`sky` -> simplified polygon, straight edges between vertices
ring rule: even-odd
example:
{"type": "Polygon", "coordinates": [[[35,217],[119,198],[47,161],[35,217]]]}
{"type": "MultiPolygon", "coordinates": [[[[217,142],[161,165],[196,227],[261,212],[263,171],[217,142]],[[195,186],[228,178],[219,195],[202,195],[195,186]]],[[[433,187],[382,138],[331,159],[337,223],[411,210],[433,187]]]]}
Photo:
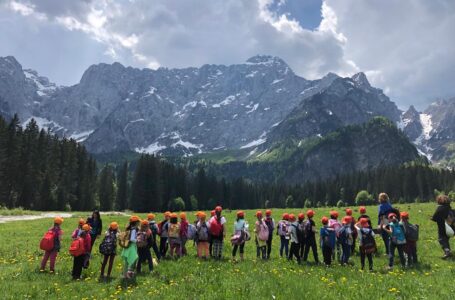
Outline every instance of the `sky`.
{"type": "Polygon", "coordinates": [[[361,71],[365,72],[372,85],[382,89],[400,108],[405,109],[412,104],[421,110],[436,99],[455,96],[455,40],[452,35],[455,25],[455,1],[447,0],[206,0],[0,0],[0,56],[12,55],[26,68],[34,69],[54,82],[63,85],[72,85],[78,83],[84,71],[92,64],[119,62],[127,66],[144,68],[201,66],[205,64],[238,64],[257,54],[276,55],[286,61],[295,73],[308,79],[317,79],[330,72],[343,76],[349,76],[361,71]]]}

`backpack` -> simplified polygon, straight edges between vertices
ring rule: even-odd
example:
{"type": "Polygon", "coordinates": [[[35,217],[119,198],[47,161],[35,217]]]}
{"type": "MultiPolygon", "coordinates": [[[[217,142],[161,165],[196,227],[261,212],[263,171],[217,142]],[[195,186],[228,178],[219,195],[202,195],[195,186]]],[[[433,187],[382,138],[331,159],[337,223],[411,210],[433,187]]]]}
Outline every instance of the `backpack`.
{"type": "Polygon", "coordinates": [[[361,229],[360,232],[362,239],[362,249],[366,254],[370,254],[375,252],[376,250],[376,243],[374,238],[370,230],[368,233],[364,233],[361,229]]]}
{"type": "Polygon", "coordinates": [[[179,234],[180,228],[178,224],[169,224],[169,232],[168,234],[170,238],[179,238],[179,234]]]}
{"type": "Polygon", "coordinates": [[[322,247],[326,247],[333,248],[333,244],[332,246],[330,239],[331,235],[335,235],[335,231],[327,228],[322,228],[323,232],[324,230],[325,235],[322,239],[321,244],[322,247]]]}
{"type": "Polygon", "coordinates": [[[124,248],[128,248],[130,243],[131,232],[130,230],[126,230],[126,231],[120,233],[118,240],[119,244],[120,247],[124,248]]]}
{"type": "Polygon", "coordinates": [[[304,229],[303,227],[304,231],[305,237],[307,237],[311,235],[312,233],[313,235],[312,225],[310,220],[306,220],[308,221],[302,222],[302,225],[304,222],[304,229]]]}
{"type": "Polygon", "coordinates": [[[265,222],[263,221],[258,225],[260,225],[260,229],[258,233],[258,239],[262,241],[267,241],[269,237],[269,228],[265,222]]]}
{"type": "Polygon", "coordinates": [[[287,236],[287,226],[286,222],[280,222],[278,228],[277,233],[279,234],[277,235],[283,236],[287,236]]]}
{"type": "Polygon", "coordinates": [[[150,221],[149,226],[151,230],[153,235],[156,236],[158,234],[159,230],[158,225],[157,227],[156,223],[152,222],[154,223],[151,222],[150,221]]]}
{"type": "Polygon", "coordinates": [[[415,224],[407,224],[405,232],[405,236],[407,240],[412,241],[417,241],[419,238],[419,226],[415,224]]]}
{"type": "Polygon", "coordinates": [[[193,224],[189,224],[188,227],[187,234],[187,238],[191,240],[194,240],[196,236],[196,228],[193,224]]]}
{"type": "Polygon", "coordinates": [[[72,242],[70,246],[69,251],[70,255],[77,257],[83,255],[85,252],[84,239],[80,237],[79,237],[73,241],[72,242]]]}
{"type": "Polygon", "coordinates": [[[311,223],[308,221],[307,222],[303,222],[298,224],[297,226],[293,225],[296,229],[297,238],[299,243],[300,244],[301,244],[305,243],[306,233],[306,229],[307,223],[311,223]]]}
{"type": "Polygon", "coordinates": [[[402,245],[406,243],[405,233],[405,229],[403,225],[399,223],[397,224],[399,225],[394,225],[393,228],[391,239],[392,243],[393,243],[396,245],[402,245]],[[398,237],[402,235],[405,238],[400,240],[398,237]]]}
{"type": "Polygon", "coordinates": [[[111,255],[115,253],[116,243],[116,237],[114,233],[110,233],[106,236],[105,236],[103,240],[99,246],[99,252],[104,255],[111,255]]]}
{"type": "Polygon", "coordinates": [[[53,250],[55,245],[55,241],[57,238],[57,236],[54,230],[48,230],[44,235],[40,242],[40,249],[46,251],[51,251],[53,250]]]}
{"type": "Polygon", "coordinates": [[[219,219],[216,217],[214,217],[210,222],[210,231],[211,235],[217,237],[221,236],[223,231],[223,227],[221,223],[221,219],[219,219]]]}
{"type": "Polygon", "coordinates": [[[349,232],[350,231],[350,227],[342,226],[338,232],[338,238],[340,243],[343,244],[352,245],[353,241],[352,233],[349,232]],[[348,230],[349,228],[349,231],[348,230]]]}
{"type": "Polygon", "coordinates": [[[208,229],[206,223],[207,222],[202,222],[201,226],[197,229],[197,237],[198,241],[202,241],[203,242],[208,241],[208,229]]]}
{"type": "Polygon", "coordinates": [[[138,230],[137,239],[136,243],[138,248],[142,248],[146,247],[148,243],[147,236],[147,232],[143,231],[139,231],[138,230]]]}

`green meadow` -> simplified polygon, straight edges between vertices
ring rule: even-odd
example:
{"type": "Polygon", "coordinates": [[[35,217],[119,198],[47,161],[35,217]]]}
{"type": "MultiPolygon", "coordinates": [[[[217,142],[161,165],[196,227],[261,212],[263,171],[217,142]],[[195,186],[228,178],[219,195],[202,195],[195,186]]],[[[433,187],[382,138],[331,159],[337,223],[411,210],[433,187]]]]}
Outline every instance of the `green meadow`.
{"type": "MultiPolygon", "coordinates": [[[[87,217],[88,213],[75,213],[72,218],[66,218],[62,226],[64,233],[62,248],[58,256],[56,266],[56,274],[39,273],[39,264],[43,255],[38,246],[42,235],[52,224],[52,219],[44,219],[24,221],[16,221],[0,224],[0,283],[1,299],[304,299],[452,299],[455,294],[455,260],[441,260],[442,252],[437,241],[437,225],[429,219],[437,206],[433,202],[423,204],[397,205],[401,211],[405,210],[410,213],[410,222],[420,224],[420,239],[418,243],[418,253],[420,264],[414,268],[402,270],[397,264],[392,272],[386,270],[387,262],[381,237],[376,236],[379,252],[374,258],[374,273],[360,271],[360,257],[355,255],[351,258],[354,266],[342,267],[336,263],[330,268],[314,264],[311,251],[308,264],[297,265],[279,257],[279,238],[275,234],[273,242],[272,258],[268,261],[257,260],[254,241],[248,241],[245,248],[246,258],[243,262],[230,261],[232,248],[229,242],[225,242],[224,261],[202,261],[195,258],[196,250],[191,241],[187,245],[189,255],[178,260],[162,260],[155,268],[153,273],[137,276],[136,285],[123,286],[120,279],[121,261],[117,256],[113,273],[114,279],[108,283],[98,283],[99,271],[102,257],[98,252],[99,238],[95,244],[89,269],[83,271],[84,280],[73,282],[71,278],[72,258],[68,252],[71,232],[75,229],[79,217],[87,217]]],[[[101,216],[106,227],[112,221],[118,221],[122,228],[127,222],[128,216],[101,216]]],[[[319,220],[333,208],[318,208],[315,219],[318,229],[321,224],[319,220]]],[[[223,212],[228,221],[229,235],[232,231],[236,212],[223,212]]],[[[367,207],[367,212],[375,225],[377,219],[377,207],[367,207]]],[[[253,210],[247,210],[246,218],[252,228],[255,220],[253,210]]],[[[275,209],[272,214],[277,223],[284,209],[275,209]]],[[[299,213],[299,209],[290,209],[285,212],[299,213]]],[[[319,257],[322,261],[322,253],[318,247],[319,257]]],[[[156,218],[161,221],[161,213],[156,218]]],[[[193,221],[193,216],[189,216],[189,221],[193,221]]],[[[342,209],[337,209],[342,216],[342,209]]],[[[145,218],[145,213],[138,216],[145,218]]],[[[395,262],[399,261],[397,253],[395,262]]],[[[355,210],[356,217],[360,214],[355,210]]],[[[455,243],[451,241],[453,248],[455,243]]]]}

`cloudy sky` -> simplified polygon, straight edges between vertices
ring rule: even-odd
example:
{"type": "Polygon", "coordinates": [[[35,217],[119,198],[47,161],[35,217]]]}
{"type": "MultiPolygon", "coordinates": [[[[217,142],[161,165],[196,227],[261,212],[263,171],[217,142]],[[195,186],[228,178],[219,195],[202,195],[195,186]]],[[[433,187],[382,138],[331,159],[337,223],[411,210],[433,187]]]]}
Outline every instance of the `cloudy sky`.
{"type": "Polygon", "coordinates": [[[251,56],[258,54],[268,54],[282,57],[297,74],[309,79],[319,78],[330,71],[345,76],[364,70],[373,85],[381,88],[403,109],[412,103],[421,109],[434,99],[455,96],[455,41],[453,32],[455,27],[455,1],[449,0],[258,0],[128,0],[0,0],[0,56],[14,55],[25,68],[32,68],[59,84],[68,85],[77,83],[85,69],[91,64],[118,61],[123,64],[143,68],[200,66],[204,64],[228,64],[241,63],[251,56]]]}

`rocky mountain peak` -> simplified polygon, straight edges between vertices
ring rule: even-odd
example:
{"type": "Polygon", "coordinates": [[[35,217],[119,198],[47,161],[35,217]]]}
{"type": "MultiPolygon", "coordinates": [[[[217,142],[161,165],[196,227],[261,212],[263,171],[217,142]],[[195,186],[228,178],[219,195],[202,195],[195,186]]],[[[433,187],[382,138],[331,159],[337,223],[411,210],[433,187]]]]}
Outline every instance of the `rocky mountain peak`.
{"type": "Polygon", "coordinates": [[[270,66],[281,67],[285,67],[289,68],[289,67],[285,61],[280,58],[276,56],[266,55],[255,55],[257,56],[250,57],[246,62],[247,65],[259,65],[270,66]]]}
{"type": "Polygon", "coordinates": [[[351,78],[358,86],[366,88],[370,88],[371,86],[366,76],[363,72],[359,72],[359,73],[354,74],[351,78]]]}

